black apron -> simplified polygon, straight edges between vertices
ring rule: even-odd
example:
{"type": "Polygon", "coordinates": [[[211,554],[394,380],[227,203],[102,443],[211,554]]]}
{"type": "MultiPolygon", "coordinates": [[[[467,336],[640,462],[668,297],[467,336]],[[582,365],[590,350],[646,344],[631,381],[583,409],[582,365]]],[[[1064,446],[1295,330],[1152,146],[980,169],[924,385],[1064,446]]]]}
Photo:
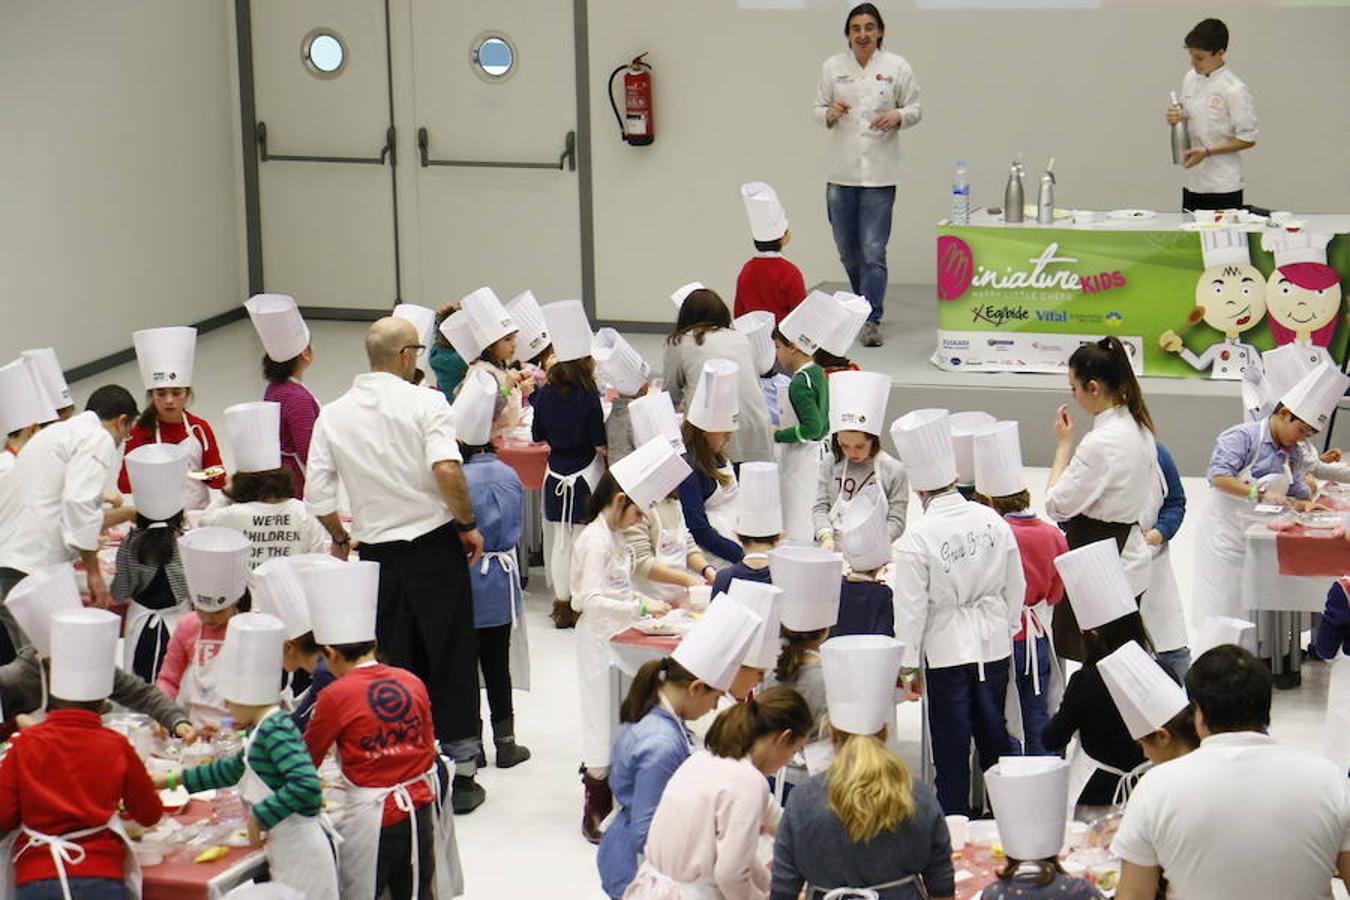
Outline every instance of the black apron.
{"type": "MultiPolygon", "coordinates": [[[[1068,547],[1072,550],[1109,538],[1115,540],[1119,552],[1123,550],[1134,523],[1103,522],[1081,514],[1069,519],[1065,526],[1065,531],[1068,547]]],[[[1071,602],[1057,604],[1052,621],[1052,629],[1056,654],[1062,659],[1069,659],[1082,663],[1084,655],[1082,636],[1072,606],[1071,602]]]]}

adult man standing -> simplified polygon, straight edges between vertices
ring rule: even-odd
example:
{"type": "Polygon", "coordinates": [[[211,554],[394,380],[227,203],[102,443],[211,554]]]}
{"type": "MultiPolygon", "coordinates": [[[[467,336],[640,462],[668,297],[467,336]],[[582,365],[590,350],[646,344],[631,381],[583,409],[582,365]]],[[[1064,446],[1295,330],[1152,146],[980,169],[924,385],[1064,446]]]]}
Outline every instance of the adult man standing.
{"type": "Polygon", "coordinates": [[[373,323],[365,339],[370,372],[357,375],[349,392],[322,409],[314,427],[308,463],[306,502],[333,538],[335,555],[345,559],[355,538],[362,558],[380,563],[377,641],[389,663],[416,673],[428,687],[437,738],[456,762],[452,799],[455,813],[470,812],[485,800],[485,792],[474,780],[479,749],[479,691],[468,567],[479,559],[483,547],[464,480],[451,409],[442,393],[411,384],[421,346],[416,329],[406,320],[388,317],[373,323]],[[350,497],[353,527],[350,535],[338,515],[338,481],[350,497]]]}
{"type": "Polygon", "coordinates": [[[1133,792],[1112,848],[1124,863],[1116,898],[1123,900],[1153,900],[1161,875],[1169,879],[1169,896],[1193,898],[1272,897],[1329,897],[1332,872],[1338,869],[1341,878],[1350,882],[1350,781],[1327,759],[1279,746],[1266,732],[1270,719],[1272,676],[1260,660],[1236,645],[1222,645],[1202,654],[1189,671],[1185,683],[1195,709],[1195,724],[1202,743],[1196,751],[1150,770],[1133,792]]]}

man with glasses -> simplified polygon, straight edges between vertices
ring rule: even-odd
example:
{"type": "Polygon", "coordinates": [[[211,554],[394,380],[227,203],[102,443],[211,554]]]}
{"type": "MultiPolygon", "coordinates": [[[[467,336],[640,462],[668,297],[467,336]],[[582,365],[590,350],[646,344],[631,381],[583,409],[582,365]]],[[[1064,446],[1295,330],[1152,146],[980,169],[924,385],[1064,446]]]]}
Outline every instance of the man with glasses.
{"type": "Polygon", "coordinates": [[[322,409],[315,424],[308,464],[305,502],[332,536],[334,555],[344,559],[355,544],[362,559],[377,561],[381,567],[376,631],[379,648],[389,663],[418,675],[428,688],[437,740],[455,761],[452,801],[456,813],[467,813],[482,803],[486,794],[475,778],[479,746],[479,691],[468,567],[479,560],[483,547],[463,475],[451,408],[442,393],[412,385],[421,346],[412,323],[389,316],[373,323],[365,339],[370,372],[357,375],[349,392],[322,409]],[[338,515],[339,480],[349,496],[352,519],[350,534],[338,515]]]}

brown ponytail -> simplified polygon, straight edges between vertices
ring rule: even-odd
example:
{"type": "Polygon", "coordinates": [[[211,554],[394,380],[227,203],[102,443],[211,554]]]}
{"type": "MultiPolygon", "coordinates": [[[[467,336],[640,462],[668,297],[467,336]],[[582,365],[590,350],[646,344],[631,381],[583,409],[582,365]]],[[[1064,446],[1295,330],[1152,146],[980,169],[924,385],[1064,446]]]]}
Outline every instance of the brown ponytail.
{"type": "Polygon", "coordinates": [[[1069,358],[1069,367],[1074,377],[1084,384],[1092,380],[1098,381],[1110,395],[1126,406],[1137,423],[1152,432],[1154,425],[1144,399],[1142,390],[1131,366],[1128,352],[1120,340],[1112,335],[1097,341],[1080,345],[1069,358]]]}
{"type": "Polygon", "coordinates": [[[634,723],[639,721],[659,703],[659,691],[664,683],[691,684],[696,680],[695,676],[670,657],[649,661],[640,667],[620,708],[620,723],[634,723]]]}
{"type": "Polygon", "coordinates": [[[707,442],[705,431],[685,420],[681,426],[682,438],[693,468],[712,478],[723,487],[729,486],[733,478],[721,470],[726,465],[726,456],[721,453],[713,453],[707,442]]]}
{"type": "Polygon", "coordinates": [[[785,641],[782,647],[775,669],[775,677],[781,682],[795,679],[797,673],[805,663],[807,654],[813,649],[810,645],[822,641],[828,632],[828,628],[810,632],[800,632],[783,628],[781,632],[785,641]]]}
{"type": "Polygon", "coordinates": [[[744,758],[759,738],[788,731],[797,739],[805,738],[813,731],[815,724],[808,704],[798,692],[788,687],[777,686],[767,689],[754,698],[726,709],[716,718],[705,739],[705,747],[716,756],[733,759],[744,758]]]}

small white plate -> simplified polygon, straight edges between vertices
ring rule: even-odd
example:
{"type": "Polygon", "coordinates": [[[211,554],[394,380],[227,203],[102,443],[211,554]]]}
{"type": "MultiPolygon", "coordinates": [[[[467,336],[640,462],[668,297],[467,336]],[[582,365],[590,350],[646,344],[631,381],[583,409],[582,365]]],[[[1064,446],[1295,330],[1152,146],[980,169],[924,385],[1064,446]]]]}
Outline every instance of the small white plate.
{"type": "Polygon", "coordinates": [[[1141,209],[1119,209],[1108,212],[1108,217],[1113,219],[1122,220],[1145,220],[1154,218],[1157,214],[1154,211],[1141,209]]]}

